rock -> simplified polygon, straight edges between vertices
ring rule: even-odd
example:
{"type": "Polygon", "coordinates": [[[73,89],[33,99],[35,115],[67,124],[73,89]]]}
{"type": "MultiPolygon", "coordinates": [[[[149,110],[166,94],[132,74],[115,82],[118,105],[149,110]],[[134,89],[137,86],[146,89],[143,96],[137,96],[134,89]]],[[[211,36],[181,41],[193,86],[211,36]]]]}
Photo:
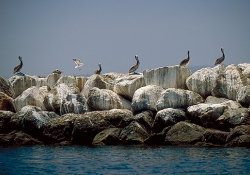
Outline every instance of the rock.
{"type": "Polygon", "coordinates": [[[11,131],[10,126],[9,128],[9,123],[11,118],[14,114],[14,113],[10,111],[6,111],[0,110],[0,133],[7,133],[11,131]]]}
{"type": "Polygon", "coordinates": [[[4,78],[0,76],[0,92],[1,92],[9,96],[10,97],[14,97],[15,93],[13,90],[13,89],[10,85],[9,81],[5,80],[4,78]]]}
{"type": "Polygon", "coordinates": [[[21,110],[24,106],[29,105],[40,107],[42,110],[46,110],[46,109],[43,103],[44,99],[43,96],[40,95],[40,88],[38,87],[33,86],[27,89],[19,96],[13,100],[13,105],[15,109],[17,112],[21,110]]]}
{"type": "Polygon", "coordinates": [[[64,83],[65,84],[68,86],[70,86],[77,87],[81,92],[85,84],[88,79],[89,78],[77,76],[67,76],[63,75],[65,76],[61,76],[57,81],[56,85],[64,83]]]}
{"type": "Polygon", "coordinates": [[[145,81],[143,75],[139,74],[140,75],[132,74],[134,75],[130,75],[124,76],[120,78],[116,79],[116,80],[114,88],[114,92],[120,95],[129,100],[132,100],[134,94],[136,90],[144,86],[145,86],[145,81]]]}
{"type": "Polygon", "coordinates": [[[204,103],[202,104],[194,105],[187,108],[187,112],[192,119],[197,119],[198,117],[211,110],[215,111],[219,116],[223,114],[224,110],[228,108],[228,106],[220,104],[210,104],[204,103]]]}
{"type": "Polygon", "coordinates": [[[148,110],[146,111],[144,111],[136,115],[135,116],[135,121],[136,121],[141,125],[145,127],[148,133],[149,132],[150,134],[153,125],[154,119],[153,119],[154,117],[153,112],[148,110]]]}
{"type": "Polygon", "coordinates": [[[120,143],[121,142],[119,138],[119,136],[121,132],[122,129],[120,128],[110,128],[106,129],[97,134],[94,138],[92,144],[97,145],[115,145],[120,143]]]}
{"type": "Polygon", "coordinates": [[[220,116],[215,110],[210,110],[206,112],[201,114],[202,115],[198,116],[195,122],[206,128],[215,128],[213,129],[219,128],[217,129],[222,128],[218,125],[217,120],[220,116]],[[198,119],[199,117],[199,121],[198,119]]]}
{"type": "Polygon", "coordinates": [[[222,145],[225,144],[227,136],[228,136],[229,132],[226,132],[218,130],[211,129],[207,129],[203,134],[202,139],[203,142],[206,142],[216,144],[222,145]]]}
{"type": "Polygon", "coordinates": [[[241,136],[242,135],[250,135],[250,125],[240,125],[238,126],[234,127],[236,128],[231,129],[226,139],[226,141],[227,143],[231,141],[237,137],[241,136]]]}
{"type": "Polygon", "coordinates": [[[13,99],[9,96],[2,92],[0,92],[0,110],[10,111],[14,112],[15,111],[13,105],[12,106],[12,101],[13,99]]]}
{"type": "Polygon", "coordinates": [[[15,95],[12,97],[15,98],[22,94],[24,91],[33,86],[36,86],[37,84],[37,77],[26,75],[24,76],[14,76],[10,78],[9,77],[9,81],[11,85],[11,86],[13,89],[15,95]]]}
{"type": "Polygon", "coordinates": [[[159,111],[166,108],[186,108],[189,106],[190,106],[205,102],[204,101],[204,99],[198,94],[194,92],[187,90],[171,88],[169,88],[162,92],[157,102],[156,106],[158,111],[159,111]]]}
{"type": "Polygon", "coordinates": [[[109,128],[122,128],[126,126],[131,122],[135,120],[135,119],[131,111],[124,109],[111,109],[113,110],[99,111],[87,112],[83,114],[78,114],[78,116],[75,120],[74,123],[74,127],[72,133],[72,142],[78,144],[91,144],[93,140],[93,139],[96,135],[97,134],[102,131],[109,128]]]}
{"type": "Polygon", "coordinates": [[[103,78],[102,75],[95,74],[90,77],[89,77],[84,86],[83,91],[82,89],[81,94],[85,96],[86,97],[88,96],[89,92],[93,87],[98,87],[96,88],[102,89],[113,90],[114,86],[114,80],[113,80],[108,77],[103,78]]]}
{"type": "Polygon", "coordinates": [[[161,110],[157,113],[155,118],[154,121],[152,129],[153,133],[157,133],[162,132],[163,129],[169,126],[175,125],[177,123],[181,121],[183,121],[187,119],[186,115],[185,117],[185,112],[182,111],[182,110],[170,108],[169,108],[161,110]]]}
{"type": "Polygon", "coordinates": [[[212,68],[204,68],[197,71],[187,78],[186,83],[187,86],[189,90],[195,92],[199,94],[203,97],[207,97],[207,96],[211,95],[211,91],[212,91],[215,85],[217,78],[222,71],[223,73],[225,68],[221,65],[219,65],[212,68]]]}
{"type": "Polygon", "coordinates": [[[47,82],[50,87],[54,86],[62,75],[60,74],[54,73],[52,73],[48,75],[47,78],[47,82]]]}
{"type": "Polygon", "coordinates": [[[237,96],[237,101],[242,104],[246,106],[250,106],[250,86],[248,85],[249,86],[244,86],[240,88],[238,93],[237,96]]]}
{"type": "Polygon", "coordinates": [[[129,125],[122,129],[122,130],[119,137],[123,143],[128,144],[140,144],[144,143],[145,140],[150,136],[149,134],[138,122],[134,121],[129,124],[129,125]]]}
{"type": "Polygon", "coordinates": [[[175,66],[161,67],[156,69],[146,70],[143,71],[143,75],[145,80],[146,85],[155,85],[160,86],[165,89],[170,88],[176,88],[187,89],[186,83],[186,79],[191,75],[191,71],[187,68],[179,66],[175,66]]]}
{"type": "Polygon", "coordinates": [[[87,102],[90,109],[90,110],[94,111],[95,110],[103,110],[118,109],[122,109],[125,107],[127,107],[129,109],[131,109],[130,103],[121,97],[119,96],[114,92],[110,90],[105,89],[101,89],[94,87],[89,92],[88,98],[87,102]]]}
{"type": "Polygon", "coordinates": [[[196,142],[201,141],[201,139],[205,130],[206,129],[198,125],[186,122],[181,121],[173,126],[171,128],[167,133],[166,136],[165,141],[172,145],[181,145],[192,144],[196,142]]]}
{"type": "Polygon", "coordinates": [[[241,70],[243,75],[247,78],[250,79],[250,63],[242,63],[244,64],[239,64],[238,66],[241,70]]]}
{"type": "Polygon", "coordinates": [[[226,109],[223,114],[217,120],[221,125],[225,125],[229,127],[234,127],[238,125],[249,124],[250,124],[250,119],[249,115],[250,111],[248,108],[239,108],[237,109],[226,109]]]}
{"type": "Polygon", "coordinates": [[[149,86],[142,87],[136,90],[133,97],[132,102],[132,106],[133,112],[136,112],[146,110],[157,111],[156,104],[160,96],[160,95],[164,90],[162,87],[154,85],[147,85],[149,86]]]}
{"type": "Polygon", "coordinates": [[[52,119],[49,121],[44,125],[43,136],[45,142],[48,143],[52,143],[65,141],[69,141],[71,140],[72,132],[74,125],[73,125],[75,120],[78,116],[79,115],[71,114],[66,114],[62,116],[52,119]]]}
{"type": "Polygon", "coordinates": [[[11,117],[10,123],[10,127],[11,127],[14,129],[21,129],[32,136],[39,138],[41,138],[43,130],[43,128],[49,120],[50,120],[59,116],[54,113],[55,112],[42,111],[42,109],[38,107],[32,106],[26,106],[20,110],[21,111],[15,114],[15,115],[11,117]]]}
{"type": "Polygon", "coordinates": [[[23,146],[34,145],[43,144],[42,142],[25,133],[22,131],[13,131],[13,132],[6,134],[0,134],[0,145],[5,146],[23,146]]]}
{"type": "Polygon", "coordinates": [[[226,67],[224,72],[221,73],[217,76],[214,87],[212,90],[212,95],[218,97],[223,97],[231,100],[235,100],[236,102],[237,93],[241,87],[242,87],[246,84],[246,80],[237,66],[233,65],[230,65],[226,67]]]}
{"type": "Polygon", "coordinates": [[[224,98],[219,98],[212,96],[208,96],[206,99],[205,103],[212,104],[219,104],[226,105],[229,107],[227,108],[234,109],[241,108],[242,106],[240,103],[235,101],[224,98]]]}
{"type": "Polygon", "coordinates": [[[114,72],[109,72],[111,73],[106,73],[102,75],[103,78],[109,82],[113,83],[116,79],[120,78],[127,75],[127,74],[118,73],[114,72]]]}
{"type": "Polygon", "coordinates": [[[156,145],[164,145],[166,144],[165,140],[166,134],[171,128],[171,126],[169,126],[165,128],[161,131],[163,132],[157,133],[152,133],[144,142],[145,144],[156,145]]]}

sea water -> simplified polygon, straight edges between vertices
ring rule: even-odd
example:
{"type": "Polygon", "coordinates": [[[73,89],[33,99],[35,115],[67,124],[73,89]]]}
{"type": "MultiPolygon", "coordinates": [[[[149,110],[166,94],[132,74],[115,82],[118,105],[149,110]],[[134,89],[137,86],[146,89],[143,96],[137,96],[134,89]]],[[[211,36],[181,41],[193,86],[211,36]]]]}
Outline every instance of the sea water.
{"type": "Polygon", "coordinates": [[[94,147],[90,146],[34,146],[30,147],[0,147],[0,175],[37,174],[35,175],[45,174],[55,175],[70,174],[144,174],[208,174],[230,174],[234,175],[239,174],[250,174],[250,148],[211,148],[189,147],[154,146],[98,146],[94,147]]]}

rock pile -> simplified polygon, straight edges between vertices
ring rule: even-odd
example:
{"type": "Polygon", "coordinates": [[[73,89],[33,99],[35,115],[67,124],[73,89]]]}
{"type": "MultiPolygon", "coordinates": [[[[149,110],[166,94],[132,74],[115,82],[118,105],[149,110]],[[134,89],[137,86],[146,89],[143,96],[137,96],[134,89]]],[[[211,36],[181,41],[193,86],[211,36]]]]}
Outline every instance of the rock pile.
{"type": "Polygon", "coordinates": [[[0,145],[23,145],[46,144],[122,144],[153,144],[176,145],[219,146],[250,146],[250,63],[225,66],[219,65],[212,68],[204,68],[192,73],[188,68],[177,66],[162,67],[150,70],[144,70],[142,74],[129,74],[109,73],[101,75],[93,75],[89,77],[69,76],[53,73],[44,78],[29,75],[21,76],[16,75],[6,80],[0,76],[0,145]]]}

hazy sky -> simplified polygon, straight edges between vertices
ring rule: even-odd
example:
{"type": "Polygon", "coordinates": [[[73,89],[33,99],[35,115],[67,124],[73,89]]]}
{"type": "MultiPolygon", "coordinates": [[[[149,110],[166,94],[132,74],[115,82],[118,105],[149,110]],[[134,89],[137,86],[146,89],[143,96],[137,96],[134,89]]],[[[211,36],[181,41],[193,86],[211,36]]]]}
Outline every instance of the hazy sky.
{"type": "Polygon", "coordinates": [[[8,78],[13,75],[13,68],[19,64],[18,55],[22,56],[24,65],[21,71],[26,74],[46,76],[56,69],[62,70],[67,75],[92,74],[98,67],[98,63],[102,63],[103,73],[113,72],[128,73],[129,68],[136,63],[133,55],[138,55],[141,63],[138,72],[149,69],[180,64],[181,60],[187,57],[187,51],[190,50],[191,61],[187,67],[198,66],[212,66],[217,58],[221,56],[220,46],[224,48],[226,57],[224,65],[250,62],[250,0],[244,0],[123,0],[30,0],[0,0],[0,75],[8,78]],[[85,65],[81,71],[74,68],[76,64],[71,60],[78,57],[85,65]]]}

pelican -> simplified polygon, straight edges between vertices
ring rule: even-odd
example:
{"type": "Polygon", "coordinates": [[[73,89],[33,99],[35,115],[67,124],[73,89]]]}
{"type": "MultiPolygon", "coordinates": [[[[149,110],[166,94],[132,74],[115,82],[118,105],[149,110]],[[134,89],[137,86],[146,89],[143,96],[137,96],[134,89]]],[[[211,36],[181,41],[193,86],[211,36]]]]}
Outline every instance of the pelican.
{"type": "Polygon", "coordinates": [[[217,65],[223,62],[225,58],[224,51],[223,47],[222,49],[221,47],[221,51],[223,55],[217,59],[214,65],[217,65]]]}
{"type": "Polygon", "coordinates": [[[14,73],[13,71],[14,74],[18,72],[20,72],[21,69],[23,65],[22,58],[23,57],[19,56],[20,64],[14,68],[14,73]]]}
{"type": "Polygon", "coordinates": [[[99,70],[97,70],[93,73],[96,74],[100,74],[102,70],[101,65],[101,63],[99,63],[98,66],[99,66],[99,70]]]}
{"type": "Polygon", "coordinates": [[[80,67],[85,65],[79,61],[81,60],[77,59],[73,59],[73,60],[77,66],[74,68],[79,68],[79,72],[81,69],[80,67]]]}
{"type": "Polygon", "coordinates": [[[133,72],[134,72],[135,75],[135,72],[138,68],[140,63],[138,57],[138,55],[135,55],[135,59],[137,60],[137,63],[129,69],[129,74],[133,72]]]}
{"type": "Polygon", "coordinates": [[[189,52],[191,51],[189,51],[187,52],[188,56],[188,57],[180,62],[180,66],[185,66],[183,67],[187,66],[190,60],[189,52]]]}
{"type": "Polygon", "coordinates": [[[63,72],[57,69],[51,73],[60,74],[63,72]]]}

